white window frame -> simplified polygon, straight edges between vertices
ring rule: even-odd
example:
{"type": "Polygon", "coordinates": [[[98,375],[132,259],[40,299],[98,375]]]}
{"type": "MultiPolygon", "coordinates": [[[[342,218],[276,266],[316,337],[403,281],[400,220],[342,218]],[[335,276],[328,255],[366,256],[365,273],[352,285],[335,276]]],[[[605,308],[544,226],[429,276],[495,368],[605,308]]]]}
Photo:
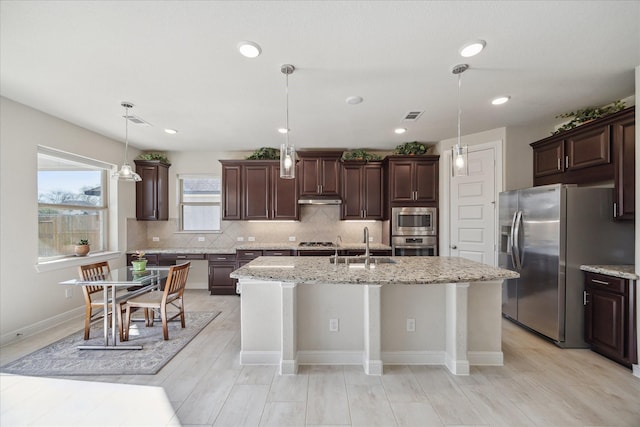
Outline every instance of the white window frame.
{"type": "MultiPolygon", "coordinates": [[[[109,231],[109,224],[114,214],[110,204],[110,196],[109,192],[111,172],[114,166],[110,164],[93,159],[43,146],[38,146],[37,154],[38,156],[38,162],[41,155],[76,163],[100,170],[102,171],[102,178],[101,187],[102,193],[102,206],[93,206],[47,203],[40,203],[38,199],[38,211],[42,208],[46,208],[70,210],[80,210],[100,212],[102,217],[100,228],[103,243],[103,247],[98,249],[92,248],[91,255],[92,256],[109,254],[109,249],[111,246],[109,231]]],[[[38,256],[38,265],[42,265],[50,263],[57,263],[67,260],[76,258],[73,253],[69,253],[48,257],[42,257],[38,256]]],[[[40,241],[38,241],[38,255],[40,252],[40,241]]],[[[39,165],[36,171],[40,171],[39,165]]]]}
{"type": "Polygon", "coordinates": [[[184,202],[183,197],[183,181],[186,179],[216,179],[221,180],[221,176],[214,174],[177,174],[177,192],[176,190],[177,197],[178,227],[178,232],[185,233],[221,233],[222,201],[214,202],[184,202]],[[218,229],[204,230],[184,230],[184,213],[183,206],[218,206],[220,209],[220,220],[217,225],[218,229]]]}

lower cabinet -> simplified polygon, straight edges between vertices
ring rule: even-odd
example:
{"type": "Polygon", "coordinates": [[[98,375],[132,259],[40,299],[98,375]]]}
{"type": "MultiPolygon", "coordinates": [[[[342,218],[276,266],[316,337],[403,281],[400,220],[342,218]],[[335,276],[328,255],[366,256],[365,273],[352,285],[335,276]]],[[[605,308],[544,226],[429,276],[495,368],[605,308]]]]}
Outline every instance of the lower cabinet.
{"type": "Polygon", "coordinates": [[[635,289],[630,280],[596,273],[585,273],[585,341],[591,345],[592,350],[628,367],[637,362],[635,289]]]}
{"type": "Polygon", "coordinates": [[[236,268],[236,254],[209,254],[208,259],[209,274],[208,275],[210,295],[232,295],[236,294],[236,280],[229,276],[236,268]]]}

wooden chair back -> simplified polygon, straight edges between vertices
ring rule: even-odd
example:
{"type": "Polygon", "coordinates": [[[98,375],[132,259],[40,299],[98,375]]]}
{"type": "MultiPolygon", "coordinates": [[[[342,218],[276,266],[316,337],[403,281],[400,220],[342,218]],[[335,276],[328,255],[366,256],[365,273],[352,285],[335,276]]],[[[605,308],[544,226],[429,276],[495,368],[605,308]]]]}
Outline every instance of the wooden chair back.
{"type": "MultiPolygon", "coordinates": [[[[108,262],[105,261],[81,266],[79,268],[79,274],[82,280],[89,281],[95,281],[104,280],[110,272],[110,268],[108,262]]],[[[103,291],[103,286],[95,285],[97,286],[82,286],[83,291],[86,303],[91,304],[91,295],[94,293],[103,291]]]]}
{"type": "Polygon", "coordinates": [[[163,298],[163,304],[169,299],[182,298],[186,284],[190,267],[190,261],[182,264],[174,266],[170,268],[165,286],[163,298]]]}

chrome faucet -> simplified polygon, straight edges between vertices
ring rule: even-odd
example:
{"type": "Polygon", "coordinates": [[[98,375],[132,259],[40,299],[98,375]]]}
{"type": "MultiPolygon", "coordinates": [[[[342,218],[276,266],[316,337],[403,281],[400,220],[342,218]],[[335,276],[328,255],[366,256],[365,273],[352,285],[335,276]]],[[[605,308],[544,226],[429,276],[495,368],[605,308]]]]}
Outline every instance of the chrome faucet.
{"type": "Polygon", "coordinates": [[[370,258],[369,237],[369,232],[368,227],[365,226],[364,229],[365,252],[364,256],[365,258],[365,268],[369,268],[370,262],[370,258]]]}

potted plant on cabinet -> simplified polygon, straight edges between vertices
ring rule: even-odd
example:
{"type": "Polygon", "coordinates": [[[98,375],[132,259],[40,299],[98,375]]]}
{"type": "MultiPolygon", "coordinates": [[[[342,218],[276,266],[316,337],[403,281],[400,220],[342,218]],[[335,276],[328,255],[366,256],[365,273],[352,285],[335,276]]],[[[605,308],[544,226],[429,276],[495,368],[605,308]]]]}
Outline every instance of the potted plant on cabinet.
{"type": "Polygon", "coordinates": [[[145,252],[138,250],[137,250],[134,256],[134,257],[138,258],[136,260],[132,260],[132,267],[133,271],[144,271],[146,270],[147,260],[148,259],[144,258],[145,252]]]}
{"type": "Polygon", "coordinates": [[[74,252],[76,256],[85,256],[89,253],[90,249],[90,247],[88,239],[80,239],[74,246],[74,252]]]}
{"type": "Polygon", "coordinates": [[[408,142],[398,145],[394,151],[394,155],[409,155],[414,156],[427,154],[430,148],[426,144],[416,141],[412,142],[408,142]]]}

